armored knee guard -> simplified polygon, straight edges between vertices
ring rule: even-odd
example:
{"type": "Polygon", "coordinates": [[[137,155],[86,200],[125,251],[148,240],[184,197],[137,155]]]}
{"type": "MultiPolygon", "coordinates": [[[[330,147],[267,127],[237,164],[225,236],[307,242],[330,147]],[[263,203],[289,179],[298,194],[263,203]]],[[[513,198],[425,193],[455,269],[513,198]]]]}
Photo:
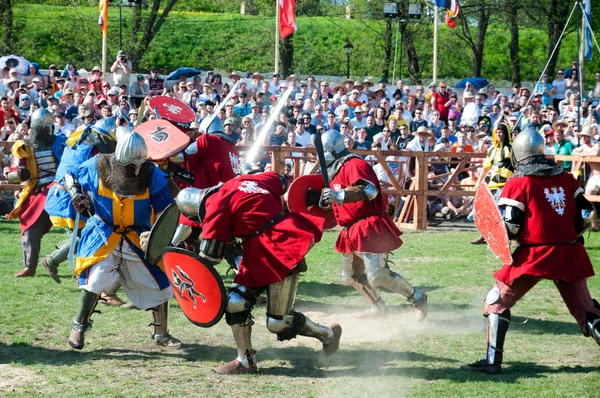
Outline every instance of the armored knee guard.
{"type": "MultiPolygon", "coordinates": [[[[252,347],[252,343],[251,339],[253,320],[252,321],[251,311],[256,302],[256,295],[251,290],[246,287],[241,285],[233,284],[229,291],[226,312],[226,322],[231,326],[232,332],[236,346],[237,354],[236,360],[246,369],[252,369],[256,370],[256,352],[252,347]]],[[[222,373],[231,373],[229,369],[222,370],[222,373]]]]}
{"type": "Polygon", "coordinates": [[[281,316],[267,313],[267,329],[276,334],[279,341],[290,340],[296,337],[302,330],[307,322],[305,316],[301,313],[293,311],[292,313],[281,316]]]}
{"type": "Polygon", "coordinates": [[[81,350],[84,346],[84,333],[91,328],[92,323],[91,318],[92,314],[100,311],[95,311],[96,306],[101,295],[84,290],[82,292],[82,300],[79,314],[73,319],[72,326],[68,342],[72,348],[81,350]]]}
{"type": "Polygon", "coordinates": [[[168,321],[169,303],[168,301],[151,309],[152,310],[153,322],[148,326],[153,326],[153,333],[152,337],[157,345],[170,348],[179,348],[181,345],[181,341],[170,335],[168,331],[168,321]]]}
{"type": "MultiPolygon", "coordinates": [[[[600,346],[600,314],[589,311],[586,316],[586,328],[588,333],[594,340],[600,346]]],[[[598,313],[600,310],[600,305],[597,300],[593,300],[595,307],[598,313]]]]}

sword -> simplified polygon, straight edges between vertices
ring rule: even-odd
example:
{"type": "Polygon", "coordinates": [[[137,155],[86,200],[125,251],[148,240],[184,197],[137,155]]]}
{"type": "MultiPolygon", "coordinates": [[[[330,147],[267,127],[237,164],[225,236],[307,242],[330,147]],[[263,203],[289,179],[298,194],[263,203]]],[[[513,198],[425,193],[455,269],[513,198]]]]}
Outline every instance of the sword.
{"type": "Polygon", "coordinates": [[[71,240],[71,244],[70,246],[68,255],[69,267],[70,270],[73,271],[73,264],[75,251],[75,247],[77,242],[77,237],[80,219],[80,215],[77,211],[76,214],[75,223],[71,240]]]}
{"type": "Polygon", "coordinates": [[[318,131],[315,137],[315,145],[319,163],[321,170],[322,177],[326,188],[329,188],[329,179],[327,170],[325,156],[321,135],[318,131]]]}

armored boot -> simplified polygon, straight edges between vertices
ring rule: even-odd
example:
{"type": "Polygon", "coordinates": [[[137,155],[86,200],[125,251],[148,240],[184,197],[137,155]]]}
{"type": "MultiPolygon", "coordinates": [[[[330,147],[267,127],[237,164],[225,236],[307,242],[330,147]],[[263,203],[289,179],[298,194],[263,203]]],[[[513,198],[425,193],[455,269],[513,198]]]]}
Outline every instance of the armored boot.
{"type": "Polygon", "coordinates": [[[181,341],[175,338],[168,333],[168,315],[169,303],[168,301],[153,308],[152,307],[153,322],[148,326],[154,326],[153,339],[156,345],[169,348],[179,348],[181,345],[181,341]]]}
{"type": "Polygon", "coordinates": [[[593,300],[596,309],[596,313],[592,312],[593,311],[588,311],[586,315],[586,328],[587,332],[594,340],[600,346],[600,316],[597,312],[600,312],[600,305],[597,300],[593,300]]]}
{"type": "Polygon", "coordinates": [[[350,285],[367,300],[371,307],[367,312],[361,314],[361,318],[385,317],[387,313],[386,304],[377,291],[369,283],[366,274],[363,274],[357,277],[352,275],[352,279],[342,284],[346,285],[350,285]]]}
{"type": "Polygon", "coordinates": [[[59,264],[67,260],[71,245],[71,241],[67,241],[61,245],[52,253],[48,256],[43,258],[41,261],[42,264],[48,274],[55,282],[60,284],[61,282],[57,272],[59,264]]]}
{"type": "Polygon", "coordinates": [[[462,365],[460,369],[469,371],[485,373],[495,375],[500,374],[502,370],[503,351],[505,336],[509,327],[511,316],[510,310],[506,310],[500,314],[488,314],[488,339],[486,355],[485,359],[479,361],[468,365],[462,365]]]}
{"type": "Polygon", "coordinates": [[[326,357],[334,354],[339,348],[339,343],[342,333],[342,329],[340,325],[336,323],[329,327],[323,326],[314,322],[304,315],[305,323],[304,325],[298,334],[302,336],[313,337],[319,339],[323,344],[323,353],[326,357]]]}
{"type": "Polygon", "coordinates": [[[234,360],[218,367],[214,369],[215,373],[226,375],[231,375],[251,373],[255,373],[258,371],[256,357],[255,358],[256,352],[252,347],[251,336],[253,321],[249,317],[243,325],[235,324],[231,325],[233,335],[237,350],[237,358],[234,360]]]}
{"type": "Polygon", "coordinates": [[[426,317],[428,311],[427,300],[427,296],[421,289],[412,287],[401,275],[384,267],[380,267],[377,271],[377,275],[374,280],[370,282],[373,286],[382,287],[405,296],[412,305],[415,313],[416,320],[420,322],[426,317]]]}
{"type": "Polygon", "coordinates": [[[74,318],[73,318],[71,331],[69,336],[68,343],[72,348],[80,350],[84,348],[84,332],[91,328],[91,315],[95,312],[95,308],[98,302],[100,295],[84,290],[82,292],[82,302],[79,314],[74,318]]]}

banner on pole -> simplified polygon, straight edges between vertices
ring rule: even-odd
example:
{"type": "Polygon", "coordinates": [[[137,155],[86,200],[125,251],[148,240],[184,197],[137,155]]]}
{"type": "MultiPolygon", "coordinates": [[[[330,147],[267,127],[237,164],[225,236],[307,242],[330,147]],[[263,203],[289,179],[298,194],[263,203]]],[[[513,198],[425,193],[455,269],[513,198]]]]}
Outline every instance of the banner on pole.
{"type": "Polygon", "coordinates": [[[296,0],[279,0],[280,15],[279,22],[280,26],[279,27],[281,35],[282,40],[297,31],[297,26],[295,16],[296,0]]]}
{"type": "Polygon", "coordinates": [[[584,55],[588,60],[592,60],[592,41],[591,18],[591,0],[584,0],[583,5],[585,12],[584,17],[586,21],[584,28],[583,43],[584,55]]]}
{"type": "Polygon", "coordinates": [[[437,6],[442,7],[448,9],[451,17],[456,17],[460,10],[459,0],[434,0],[434,4],[437,6]]]}
{"type": "Polygon", "coordinates": [[[99,9],[100,13],[98,21],[98,23],[103,32],[103,37],[107,37],[108,12],[108,0],[100,0],[99,3],[99,9]]]}

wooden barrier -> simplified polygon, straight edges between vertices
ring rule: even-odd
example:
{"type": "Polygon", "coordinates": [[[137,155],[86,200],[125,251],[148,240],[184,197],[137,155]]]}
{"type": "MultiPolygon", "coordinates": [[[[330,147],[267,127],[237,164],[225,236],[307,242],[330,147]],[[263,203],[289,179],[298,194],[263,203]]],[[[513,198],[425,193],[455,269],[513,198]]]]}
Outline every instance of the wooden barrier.
{"type": "MultiPolygon", "coordinates": [[[[459,175],[480,167],[486,154],[479,153],[428,152],[355,150],[351,152],[364,156],[371,163],[379,163],[391,183],[387,186],[382,184],[382,193],[395,197],[395,203],[398,204],[404,201],[404,206],[395,220],[398,226],[404,229],[423,230],[427,228],[427,200],[445,196],[475,196],[472,186],[461,185],[458,179],[459,175]],[[429,165],[444,164],[448,166],[450,172],[430,176],[429,165]],[[397,175],[393,174],[391,163],[398,171],[397,175]]],[[[272,170],[283,174],[286,162],[292,165],[295,178],[305,174],[315,174],[319,169],[315,148],[288,147],[280,146],[266,146],[261,148],[259,159],[270,159],[272,170]]],[[[577,156],[555,155],[554,159],[558,161],[573,161],[571,172],[575,174],[587,163],[600,163],[600,156],[583,157],[577,156]]],[[[5,184],[0,181],[0,191],[13,191],[22,188],[19,184],[5,184]]],[[[13,142],[0,142],[1,154],[9,154],[13,142]]],[[[591,201],[600,203],[600,195],[585,195],[591,201]]],[[[240,146],[238,150],[242,154],[251,148],[240,146]]]]}

